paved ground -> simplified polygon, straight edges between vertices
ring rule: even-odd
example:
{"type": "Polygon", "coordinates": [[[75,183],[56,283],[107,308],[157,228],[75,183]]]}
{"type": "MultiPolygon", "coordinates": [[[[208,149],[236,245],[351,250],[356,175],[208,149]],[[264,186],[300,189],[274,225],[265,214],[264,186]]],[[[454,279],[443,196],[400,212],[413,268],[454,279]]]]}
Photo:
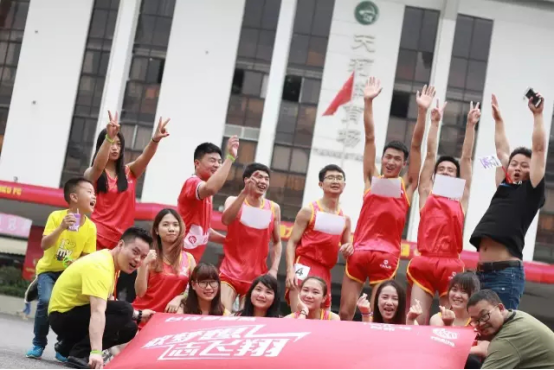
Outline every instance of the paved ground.
{"type": "Polygon", "coordinates": [[[55,333],[51,332],[48,337],[48,345],[43,355],[43,359],[39,360],[29,359],[25,357],[25,353],[32,346],[33,332],[33,320],[24,320],[17,316],[0,314],[0,368],[9,369],[19,368],[28,369],[36,369],[45,368],[52,369],[67,368],[62,364],[54,359],[55,354],[53,346],[56,341],[55,333]]]}

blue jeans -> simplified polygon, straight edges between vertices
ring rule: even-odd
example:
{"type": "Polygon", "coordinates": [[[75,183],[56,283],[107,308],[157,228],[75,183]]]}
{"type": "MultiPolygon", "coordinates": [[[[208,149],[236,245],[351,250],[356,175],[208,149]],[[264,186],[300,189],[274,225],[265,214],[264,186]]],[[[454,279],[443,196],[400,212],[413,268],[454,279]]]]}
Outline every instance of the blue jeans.
{"type": "Polygon", "coordinates": [[[33,345],[40,347],[45,348],[47,344],[47,336],[49,331],[48,310],[49,303],[53,288],[55,283],[61,274],[61,272],[45,272],[38,275],[38,302],[35,315],[34,328],[34,334],[33,345]]]}
{"type": "Polygon", "coordinates": [[[489,289],[494,291],[499,297],[504,305],[508,309],[517,309],[524,291],[525,279],[525,275],[523,266],[517,267],[509,267],[499,271],[477,272],[477,274],[481,284],[481,289],[489,289]]]}

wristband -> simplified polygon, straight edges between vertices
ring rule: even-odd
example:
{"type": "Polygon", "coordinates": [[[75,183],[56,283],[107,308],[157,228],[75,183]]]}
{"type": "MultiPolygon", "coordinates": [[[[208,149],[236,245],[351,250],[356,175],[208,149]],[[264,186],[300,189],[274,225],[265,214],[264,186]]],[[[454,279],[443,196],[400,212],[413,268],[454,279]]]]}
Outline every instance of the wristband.
{"type": "Polygon", "coordinates": [[[306,316],[308,315],[308,313],[304,311],[300,311],[300,314],[306,316]]]}
{"type": "Polygon", "coordinates": [[[230,154],[227,154],[226,158],[232,161],[233,162],[235,162],[236,158],[230,154]]]}
{"type": "Polygon", "coordinates": [[[137,324],[141,324],[140,323],[142,319],[142,315],[143,311],[141,310],[139,310],[138,313],[137,324]]]}
{"type": "Polygon", "coordinates": [[[105,140],[107,141],[111,144],[112,144],[116,141],[112,140],[106,133],[105,140]]]}
{"type": "Polygon", "coordinates": [[[69,256],[65,256],[67,257],[64,257],[63,262],[62,261],[64,268],[67,268],[73,261],[69,256]]]}
{"type": "Polygon", "coordinates": [[[102,355],[102,351],[98,350],[92,350],[91,349],[90,354],[102,355]]]}
{"type": "Polygon", "coordinates": [[[151,141],[157,144],[158,142],[159,144],[160,140],[156,141],[156,140],[153,139],[155,138],[151,138],[151,141]]]}

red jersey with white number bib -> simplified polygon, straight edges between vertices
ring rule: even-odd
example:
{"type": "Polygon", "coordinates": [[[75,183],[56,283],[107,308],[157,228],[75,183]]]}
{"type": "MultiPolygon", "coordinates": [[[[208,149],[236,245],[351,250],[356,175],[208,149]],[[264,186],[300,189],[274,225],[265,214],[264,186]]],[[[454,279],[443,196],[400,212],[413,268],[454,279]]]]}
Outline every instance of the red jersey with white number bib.
{"type": "Polygon", "coordinates": [[[463,251],[463,239],[464,213],[460,202],[458,201],[431,194],[420,212],[420,220],[418,232],[417,248],[421,255],[452,257],[457,257],[463,251]]]}
{"type": "Polygon", "coordinates": [[[402,177],[401,182],[402,189],[400,198],[387,197],[373,194],[370,188],[364,195],[362,207],[354,234],[353,245],[355,251],[362,250],[378,251],[388,253],[400,255],[401,249],[401,239],[406,220],[407,213],[410,207],[402,177]]]}
{"type": "Polygon", "coordinates": [[[112,249],[116,246],[125,230],[134,225],[136,200],[136,178],[128,166],[126,166],[125,170],[128,186],[125,191],[119,192],[117,186],[117,177],[113,178],[106,171],[108,190],[106,193],[98,192],[95,184],[96,198],[96,204],[90,219],[95,223],[97,231],[97,249],[112,249]]]}
{"type": "Polygon", "coordinates": [[[203,181],[195,175],[187,179],[184,184],[178,199],[178,209],[186,228],[183,248],[188,252],[192,254],[198,264],[202,256],[208,242],[211,224],[212,208],[212,197],[208,197],[204,199],[199,199],[198,188],[203,181]]]}
{"type": "Polygon", "coordinates": [[[245,201],[235,219],[227,228],[227,233],[223,247],[224,255],[220,268],[221,276],[224,281],[233,287],[238,294],[245,293],[243,289],[239,289],[238,285],[243,285],[249,288],[252,281],[261,275],[266,274],[268,270],[267,263],[267,259],[269,252],[269,244],[272,238],[275,220],[274,209],[274,203],[266,199],[262,199],[262,203],[260,207],[251,207],[245,201]],[[234,284],[237,283],[247,283],[245,284],[234,284]]]}

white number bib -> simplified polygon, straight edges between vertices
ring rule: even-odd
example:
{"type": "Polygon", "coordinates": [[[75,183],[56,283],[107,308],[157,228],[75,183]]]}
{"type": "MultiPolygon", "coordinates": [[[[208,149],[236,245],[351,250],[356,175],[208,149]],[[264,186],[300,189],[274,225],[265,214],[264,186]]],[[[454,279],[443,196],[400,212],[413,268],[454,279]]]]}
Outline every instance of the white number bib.
{"type": "Polygon", "coordinates": [[[300,280],[305,280],[308,276],[310,269],[310,267],[298,263],[294,265],[294,266],[296,277],[300,280]]]}

